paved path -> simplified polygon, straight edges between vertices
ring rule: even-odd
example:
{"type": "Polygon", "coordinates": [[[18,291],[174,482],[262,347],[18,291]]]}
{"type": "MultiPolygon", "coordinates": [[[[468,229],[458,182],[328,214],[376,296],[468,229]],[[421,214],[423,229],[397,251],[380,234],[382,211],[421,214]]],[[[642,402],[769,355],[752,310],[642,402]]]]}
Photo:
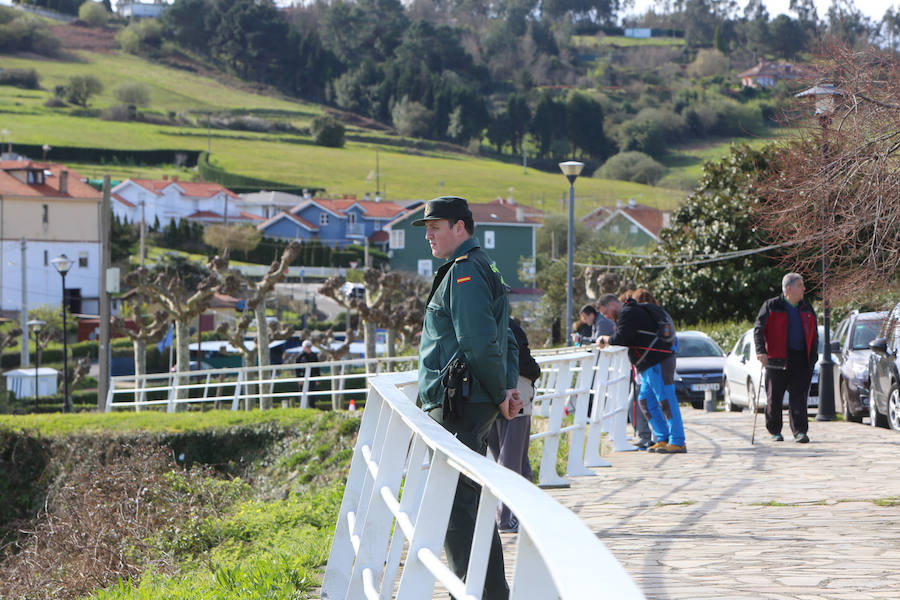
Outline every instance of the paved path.
{"type": "MultiPolygon", "coordinates": [[[[548,492],[586,521],[633,577],[649,599],[730,599],[867,600],[900,599],[900,433],[847,422],[810,422],[808,444],[769,441],[762,414],[758,416],[756,445],[750,446],[752,413],[707,413],[683,407],[689,454],[659,455],[641,452],[607,454],[614,467],[595,470],[597,477],[574,478],[572,487],[548,492]],[[876,506],[877,499],[892,499],[894,506],[876,506]]],[[[514,536],[504,535],[505,552],[512,555],[514,536]]],[[[790,434],[785,413],[785,434],[790,434]]]]}

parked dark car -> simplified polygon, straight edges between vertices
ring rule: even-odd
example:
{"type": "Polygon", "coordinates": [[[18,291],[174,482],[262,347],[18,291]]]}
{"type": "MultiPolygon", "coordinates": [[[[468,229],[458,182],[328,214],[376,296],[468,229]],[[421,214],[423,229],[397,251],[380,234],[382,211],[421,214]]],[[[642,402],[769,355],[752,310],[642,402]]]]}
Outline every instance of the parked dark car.
{"type": "Polygon", "coordinates": [[[853,422],[861,422],[864,416],[869,415],[869,357],[871,353],[869,343],[876,338],[888,313],[884,312],[864,312],[852,311],[838,326],[835,339],[840,347],[838,364],[839,378],[837,393],[845,420],[853,422]]]}
{"type": "Polygon", "coordinates": [[[900,302],[890,312],[883,324],[877,338],[871,341],[868,347],[872,350],[869,361],[870,395],[869,412],[871,426],[889,426],[896,431],[900,431],[900,302]]]}
{"type": "Polygon", "coordinates": [[[717,402],[722,399],[723,390],[722,385],[725,354],[712,338],[700,331],[677,332],[678,350],[676,361],[675,386],[677,399],[681,402],[689,402],[696,410],[704,407],[705,391],[710,390],[714,391],[717,402]]]}

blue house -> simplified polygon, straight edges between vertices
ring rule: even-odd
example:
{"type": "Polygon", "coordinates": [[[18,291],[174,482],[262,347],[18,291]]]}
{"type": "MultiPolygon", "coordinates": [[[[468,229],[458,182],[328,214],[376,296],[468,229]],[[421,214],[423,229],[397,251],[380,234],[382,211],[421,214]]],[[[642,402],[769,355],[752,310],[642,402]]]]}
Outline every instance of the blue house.
{"type": "Polygon", "coordinates": [[[405,213],[404,207],[395,203],[368,199],[358,200],[353,196],[339,199],[312,198],[302,201],[288,211],[276,215],[258,225],[258,229],[267,237],[304,240],[318,240],[324,244],[338,248],[342,248],[352,244],[364,244],[367,240],[371,245],[387,250],[388,236],[383,229],[389,222],[405,213]]]}

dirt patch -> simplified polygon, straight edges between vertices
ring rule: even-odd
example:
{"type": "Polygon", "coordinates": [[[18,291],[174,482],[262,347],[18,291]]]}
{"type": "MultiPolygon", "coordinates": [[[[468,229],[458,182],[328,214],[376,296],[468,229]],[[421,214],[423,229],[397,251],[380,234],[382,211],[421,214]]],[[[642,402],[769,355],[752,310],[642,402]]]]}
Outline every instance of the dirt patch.
{"type": "Polygon", "coordinates": [[[63,48],[67,50],[82,50],[106,53],[113,53],[116,49],[115,37],[117,30],[102,28],[96,28],[70,24],[56,25],[50,28],[53,34],[61,40],[63,48]]]}

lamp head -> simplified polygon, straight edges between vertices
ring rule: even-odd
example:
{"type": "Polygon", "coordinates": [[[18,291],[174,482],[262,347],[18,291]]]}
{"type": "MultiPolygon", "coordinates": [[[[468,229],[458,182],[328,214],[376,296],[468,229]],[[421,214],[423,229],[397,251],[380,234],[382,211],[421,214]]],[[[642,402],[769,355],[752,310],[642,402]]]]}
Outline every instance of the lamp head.
{"type": "Polygon", "coordinates": [[[61,254],[55,258],[50,261],[58,272],[64,277],[72,267],[73,261],[69,260],[65,254],[61,254]]]}
{"type": "Polygon", "coordinates": [[[584,164],[577,161],[567,161],[559,163],[560,169],[570,182],[571,185],[582,171],[584,164]]]}
{"type": "Polygon", "coordinates": [[[32,330],[36,334],[38,334],[46,324],[46,322],[42,320],[38,319],[33,319],[26,323],[27,327],[32,330]]]}

